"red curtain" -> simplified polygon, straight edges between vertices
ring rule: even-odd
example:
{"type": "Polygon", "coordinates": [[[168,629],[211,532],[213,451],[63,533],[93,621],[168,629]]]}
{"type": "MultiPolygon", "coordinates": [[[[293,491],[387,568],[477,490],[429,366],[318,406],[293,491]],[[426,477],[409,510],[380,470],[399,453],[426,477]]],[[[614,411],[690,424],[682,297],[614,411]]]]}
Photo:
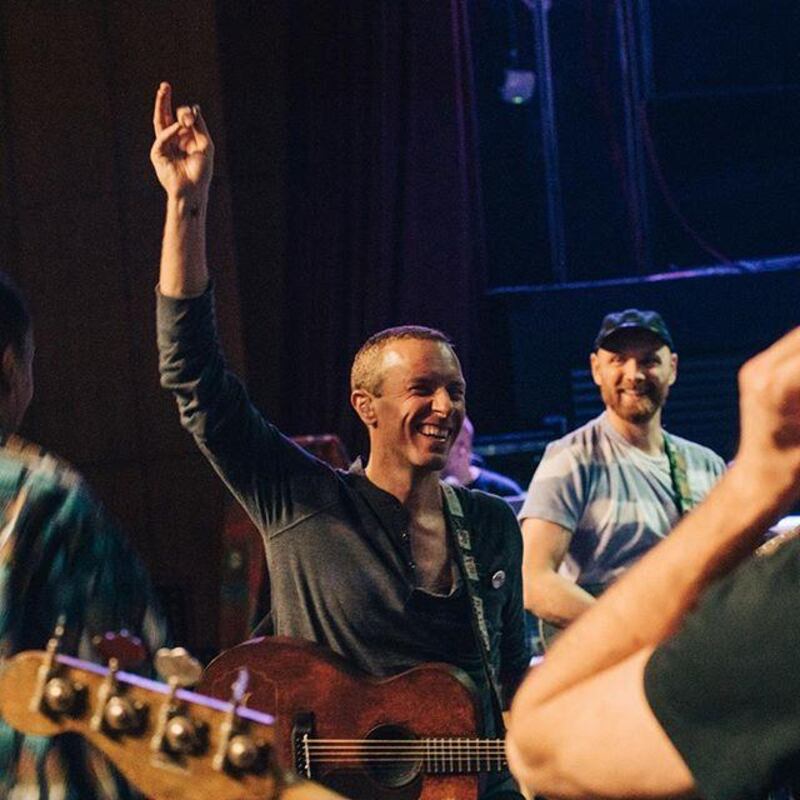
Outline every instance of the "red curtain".
{"type": "Polygon", "coordinates": [[[288,433],[339,432],[353,453],[362,448],[358,422],[348,403],[349,366],[357,348],[369,334],[394,324],[413,323],[440,327],[454,338],[468,379],[476,332],[476,304],[484,286],[485,264],[479,187],[468,5],[464,2],[382,2],[375,0],[308,1],[248,14],[218,6],[227,109],[229,157],[250,387],[255,398],[288,433]]]}

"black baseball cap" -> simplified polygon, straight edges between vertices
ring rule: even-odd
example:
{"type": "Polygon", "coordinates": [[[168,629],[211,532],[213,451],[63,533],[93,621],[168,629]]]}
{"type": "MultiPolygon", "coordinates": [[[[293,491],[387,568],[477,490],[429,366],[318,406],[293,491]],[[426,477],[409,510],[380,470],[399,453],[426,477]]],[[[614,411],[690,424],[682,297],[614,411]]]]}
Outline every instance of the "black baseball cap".
{"type": "Polygon", "coordinates": [[[673,340],[665,323],[660,314],[654,311],[631,308],[622,311],[609,313],[604,318],[594,344],[594,350],[600,348],[607,339],[618,331],[630,329],[647,331],[655,335],[672,350],[674,350],[673,340]]]}

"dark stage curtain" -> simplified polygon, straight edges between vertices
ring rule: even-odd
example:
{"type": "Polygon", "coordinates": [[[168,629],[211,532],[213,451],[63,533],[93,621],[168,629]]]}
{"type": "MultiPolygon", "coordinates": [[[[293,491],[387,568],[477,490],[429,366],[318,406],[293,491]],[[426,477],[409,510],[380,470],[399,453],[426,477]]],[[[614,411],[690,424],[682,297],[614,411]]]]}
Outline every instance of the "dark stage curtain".
{"type": "Polygon", "coordinates": [[[355,452],[364,441],[356,435],[360,425],[347,403],[350,362],[357,348],[369,334],[393,324],[414,323],[440,327],[455,339],[468,379],[476,343],[476,308],[485,277],[468,7],[465,2],[382,2],[374,0],[331,0],[327,2],[291,2],[245,13],[235,4],[218,4],[237,248],[250,388],[255,399],[289,433],[337,432],[355,452]]]}

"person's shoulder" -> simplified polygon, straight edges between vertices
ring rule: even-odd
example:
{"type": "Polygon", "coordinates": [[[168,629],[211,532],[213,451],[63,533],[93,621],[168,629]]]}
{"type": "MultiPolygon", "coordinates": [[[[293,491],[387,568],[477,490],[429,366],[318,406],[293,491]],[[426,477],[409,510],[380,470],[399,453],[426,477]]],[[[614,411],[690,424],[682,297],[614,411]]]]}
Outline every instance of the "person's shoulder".
{"type": "Polygon", "coordinates": [[[537,470],[539,479],[571,473],[576,469],[585,468],[587,464],[594,462],[598,455],[603,450],[602,441],[606,435],[603,428],[602,415],[591,420],[561,437],[550,442],[546,448],[537,470]]]}
{"type": "Polygon", "coordinates": [[[549,443],[548,449],[555,453],[564,450],[584,450],[592,448],[603,435],[602,415],[592,419],[561,437],[549,443]]]}
{"type": "Polygon", "coordinates": [[[516,528],[518,527],[514,511],[507,500],[499,496],[480,489],[470,488],[462,486],[453,486],[466,516],[487,520],[491,519],[495,523],[509,524],[516,528]]]}
{"type": "Polygon", "coordinates": [[[69,462],[35,443],[16,435],[11,435],[0,450],[0,464],[6,476],[15,476],[17,481],[41,491],[82,494],[87,492],[87,487],[82,477],[69,462]]]}
{"type": "Polygon", "coordinates": [[[725,460],[709,447],[669,432],[669,437],[676,447],[687,455],[687,458],[693,463],[707,466],[716,471],[723,471],[726,467],[725,460]]]}
{"type": "Polygon", "coordinates": [[[521,564],[522,552],[522,535],[515,511],[506,499],[478,489],[468,489],[464,487],[453,487],[458,494],[463,508],[466,528],[470,531],[475,552],[479,560],[487,558],[492,553],[504,553],[507,558],[517,561],[521,564]]]}
{"type": "Polygon", "coordinates": [[[514,480],[504,475],[479,466],[478,478],[470,485],[470,488],[484,491],[494,495],[502,497],[515,496],[521,494],[523,490],[514,480]]]}

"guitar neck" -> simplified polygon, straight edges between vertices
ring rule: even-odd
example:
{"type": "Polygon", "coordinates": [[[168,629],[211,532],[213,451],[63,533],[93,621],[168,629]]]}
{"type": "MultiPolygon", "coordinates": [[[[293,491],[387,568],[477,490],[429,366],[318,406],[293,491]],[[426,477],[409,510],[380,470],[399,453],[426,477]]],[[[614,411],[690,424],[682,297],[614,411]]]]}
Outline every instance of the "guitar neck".
{"type": "Polygon", "coordinates": [[[304,743],[312,770],[319,765],[351,765],[357,763],[362,765],[407,762],[415,763],[422,772],[433,775],[477,774],[504,771],[507,766],[503,739],[484,739],[453,737],[439,738],[404,739],[307,739],[304,743]]]}
{"type": "Polygon", "coordinates": [[[420,741],[425,750],[424,766],[426,772],[434,774],[470,774],[501,771],[507,768],[504,743],[503,739],[431,738],[420,741]]]}

